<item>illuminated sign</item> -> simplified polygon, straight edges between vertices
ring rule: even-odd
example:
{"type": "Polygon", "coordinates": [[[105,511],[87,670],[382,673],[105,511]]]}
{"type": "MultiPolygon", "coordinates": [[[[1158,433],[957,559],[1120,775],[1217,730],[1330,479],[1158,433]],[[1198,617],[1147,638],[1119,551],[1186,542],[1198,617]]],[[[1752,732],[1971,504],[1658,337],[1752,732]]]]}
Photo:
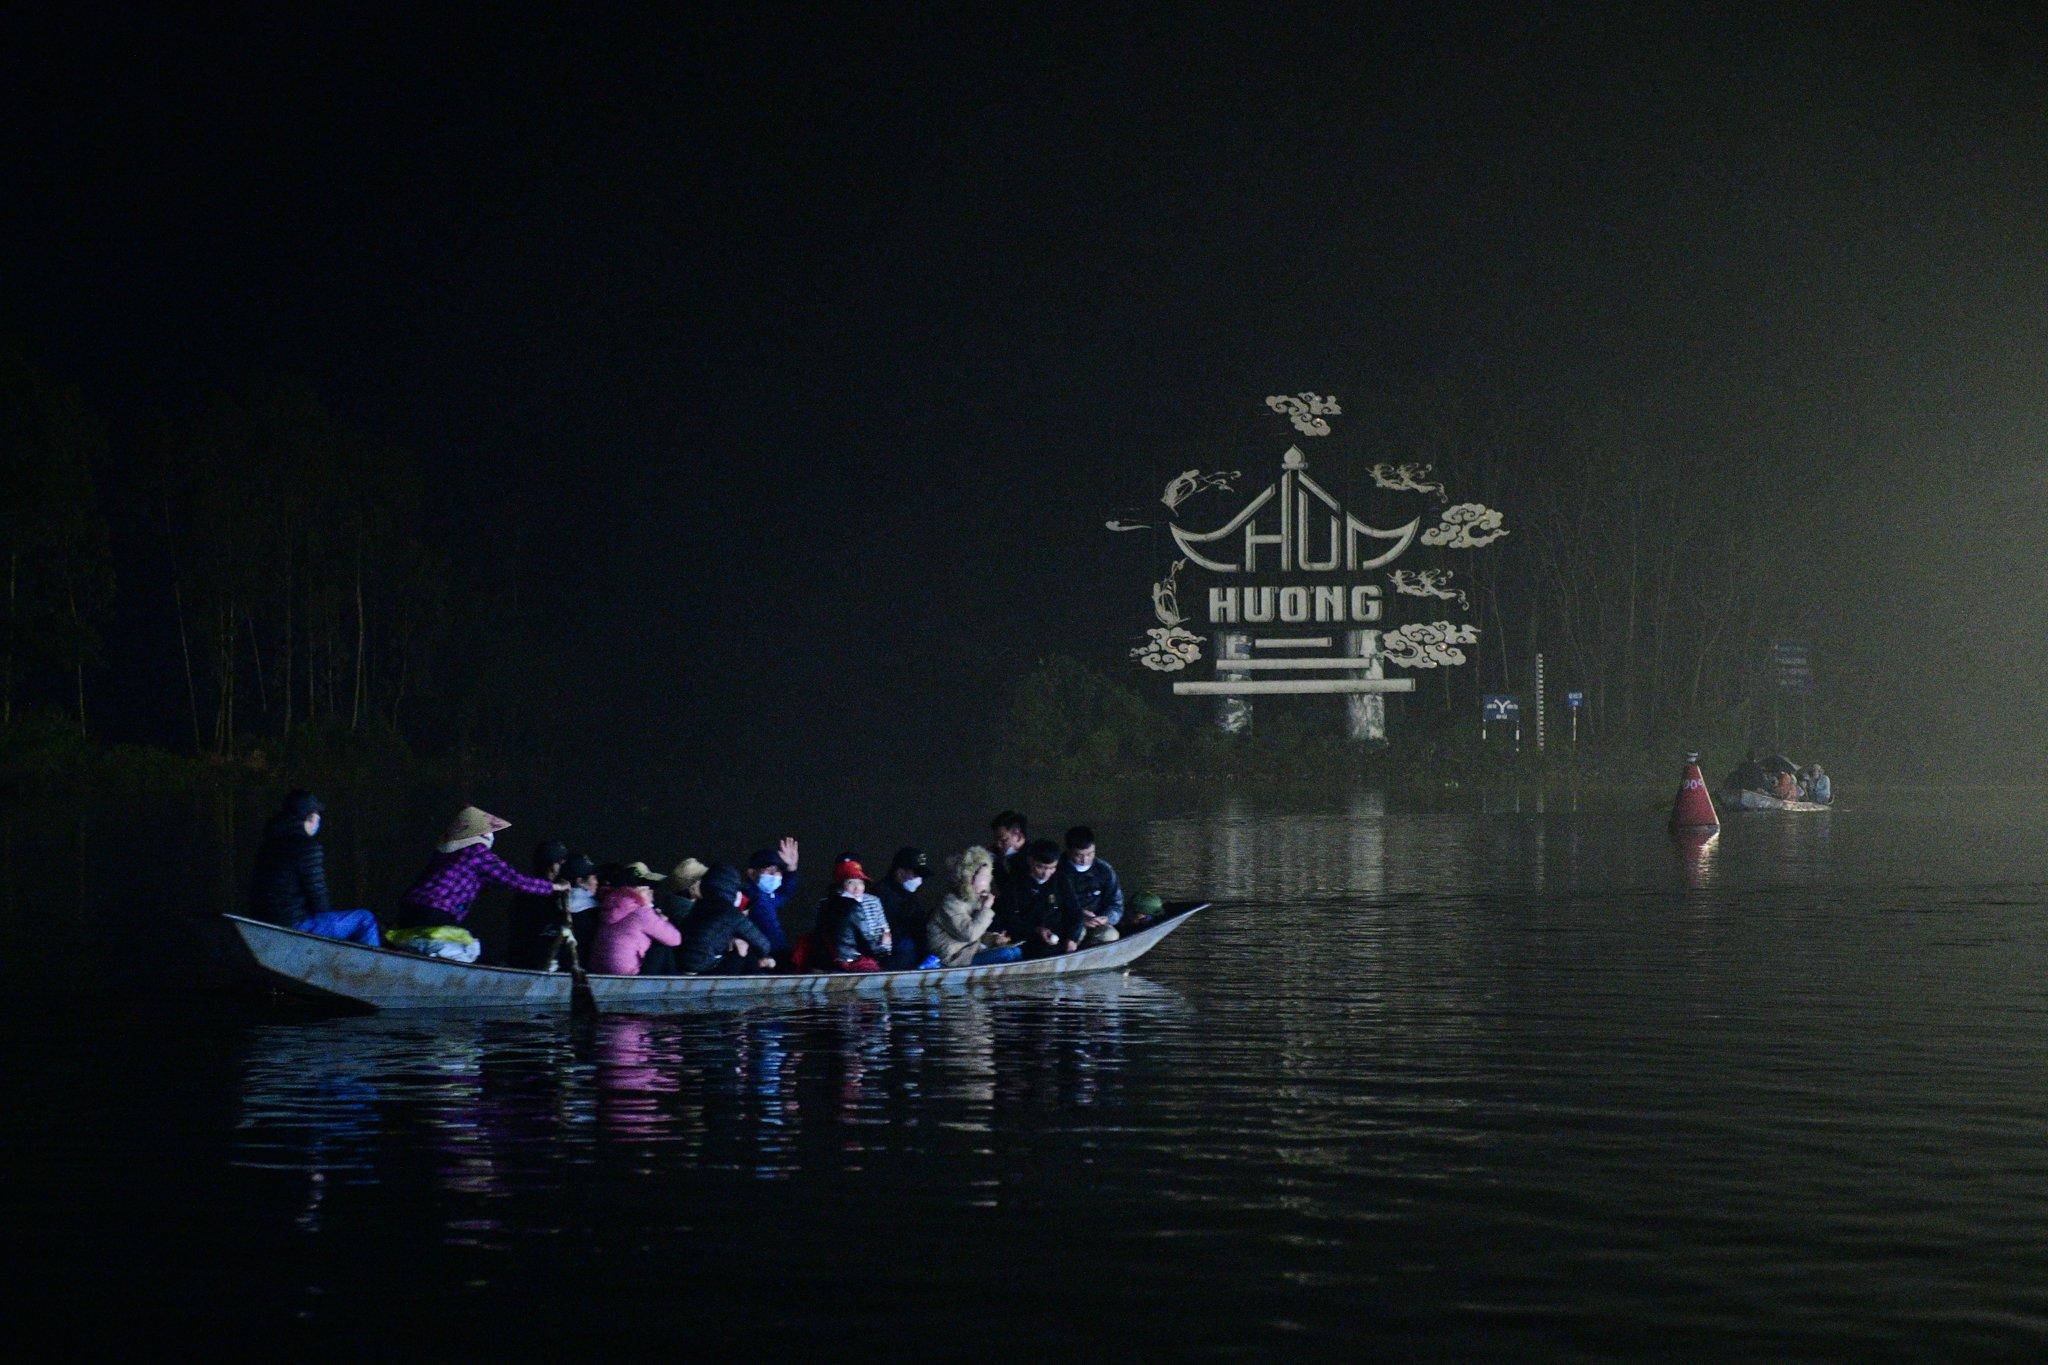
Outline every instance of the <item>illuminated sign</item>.
{"type": "MultiPolygon", "coordinates": [[[[1302,445],[1291,440],[1279,452],[1278,477],[1231,510],[1220,506],[1239,492],[1240,470],[1185,469],[1168,481],[1154,508],[1135,510],[1105,523],[1113,533],[1157,532],[1169,561],[1150,587],[1154,624],[1129,655],[1148,671],[1181,675],[1212,671],[1214,676],[1176,676],[1172,690],[1178,695],[1346,694],[1383,712],[1381,695],[1414,691],[1416,670],[1463,665],[1480,638],[1477,625],[1459,619],[1472,605],[1450,566],[1397,564],[1417,551],[1475,551],[1507,535],[1501,513],[1476,502],[1455,502],[1427,463],[1363,465],[1379,501],[1397,511],[1374,519],[1349,510],[1312,474],[1302,445]],[[1390,620],[1422,611],[1434,619],[1390,620]]],[[[1335,397],[1303,393],[1268,397],[1265,406],[1290,424],[1296,437],[1328,437],[1341,409],[1335,397]]],[[[1372,732],[1384,722],[1355,718],[1354,731],[1372,732]]]]}

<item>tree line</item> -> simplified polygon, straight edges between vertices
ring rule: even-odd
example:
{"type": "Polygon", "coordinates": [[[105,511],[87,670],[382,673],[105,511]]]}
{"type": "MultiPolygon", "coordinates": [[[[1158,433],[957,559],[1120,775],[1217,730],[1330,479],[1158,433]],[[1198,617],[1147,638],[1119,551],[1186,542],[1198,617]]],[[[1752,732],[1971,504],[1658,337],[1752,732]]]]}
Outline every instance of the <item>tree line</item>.
{"type": "Polygon", "coordinates": [[[495,593],[468,591],[482,573],[453,550],[427,502],[420,465],[409,453],[350,428],[304,391],[283,386],[248,397],[212,396],[186,411],[143,419],[116,437],[70,389],[27,360],[19,344],[0,345],[0,530],[7,558],[7,602],[0,630],[0,726],[12,728],[30,712],[61,715],[81,734],[93,734],[97,712],[91,682],[103,664],[141,670],[177,698],[153,714],[177,717],[177,733],[151,736],[211,758],[421,734],[458,744],[505,733],[550,704],[545,675],[517,669],[510,683],[485,689],[465,685],[478,670],[501,670],[505,654],[527,646],[526,632],[503,604],[505,570],[495,593]],[[118,624],[124,649],[110,660],[107,632],[118,624]]]}

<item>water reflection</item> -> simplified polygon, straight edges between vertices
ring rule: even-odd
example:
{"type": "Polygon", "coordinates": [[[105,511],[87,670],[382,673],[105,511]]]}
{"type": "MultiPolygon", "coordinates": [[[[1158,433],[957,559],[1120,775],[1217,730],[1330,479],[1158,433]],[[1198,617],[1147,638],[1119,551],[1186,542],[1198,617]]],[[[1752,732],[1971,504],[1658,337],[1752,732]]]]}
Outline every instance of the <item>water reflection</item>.
{"type": "MultiPolygon", "coordinates": [[[[234,1160],[245,1167],[296,1172],[305,1179],[303,1229],[316,1232],[329,1184],[379,1181],[404,1166],[445,1192],[487,1198],[560,1185],[577,1164],[622,1161],[650,1176],[678,1166],[781,1180],[811,1168],[856,1169],[871,1161],[919,1154],[1047,1112],[1083,1110],[1117,1094],[1131,1041],[1185,1032],[1190,1011],[1178,993],[1143,979],[1111,976],[999,994],[900,1001],[856,999],[790,1012],[729,1012],[664,1017],[606,1016],[583,1029],[558,1016],[443,1020],[382,1016],[254,1029],[243,1066],[234,1160]]],[[[478,1236],[496,1227],[472,1209],[454,1229],[478,1236]]]]}

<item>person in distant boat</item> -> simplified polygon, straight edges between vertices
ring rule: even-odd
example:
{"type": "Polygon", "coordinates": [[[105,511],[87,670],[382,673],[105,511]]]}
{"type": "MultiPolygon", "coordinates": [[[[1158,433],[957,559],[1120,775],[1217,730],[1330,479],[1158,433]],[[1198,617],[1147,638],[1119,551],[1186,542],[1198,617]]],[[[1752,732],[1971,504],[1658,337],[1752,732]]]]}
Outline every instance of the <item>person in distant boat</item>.
{"type": "Polygon", "coordinates": [[[993,860],[993,883],[998,896],[1014,881],[1023,875],[1025,870],[1025,848],[1029,841],[1027,818],[1015,810],[1005,810],[992,818],[990,825],[992,838],[989,847],[993,860]]]}
{"type": "Polygon", "coordinates": [[[751,855],[744,873],[742,889],[749,899],[748,910],[756,927],[767,937],[776,956],[786,956],[790,947],[789,935],[781,921],[781,913],[794,897],[797,887],[796,873],[800,848],[794,838],[784,837],[775,850],[761,849],[751,855]]]}
{"type": "Polygon", "coordinates": [[[842,971],[880,971],[893,946],[886,915],[878,898],[865,892],[868,878],[860,861],[851,855],[842,855],[833,872],[833,893],[820,908],[819,930],[826,933],[832,967],[842,971]]]}
{"type": "Polygon", "coordinates": [[[948,860],[949,887],[925,931],[926,945],[945,967],[994,965],[1018,960],[1024,953],[1021,945],[1012,943],[1008,935],[993,929],[995,915],[994,856],[989,848],[974,846],[948,860]]]}
{"type": "Polygon", "coordinates": [[[598,905],[599,925],[589,959],[589,971],[602,974],[640,976],[651,949],[657,945],[673,949],[683,941],[679,928],[654,909],[652,888],[660,878],[648,874],[643,863],[616,866],[601,872],[598,905]]]}
{"type": "Polygon", "coordinates": [[[1794,771],[1789,769],[1780,769],[1773,774],[1769,794],[1781,801],[1797,801],[1799,797],[1799,784],[1794,771]]]}
{"type": "Polygon", "coordinates": [[[697,882],[697,893],[681,926],[681,942],[676,953],[680,972],[695,975],[773,970],[778,965],[767,936],[741,904],[744,898],[740,871],[722,863],[704,870],[697,882]]]}
{"type": "Polygon", "coordinates": [[[567,882],[530,876],[519,872],[492,850],[496,833],[510,827],[508,822],[471,805],[459,811],[425,870],[401,899],[398,924],[410,928],[461,927],[485,881],[495,881],[517,892],[540,895],[569,890],[567,882]]]}
{"type": "Polygon", "coordinates": [[[325,807],[312,793],[300,790],[285,795],[278,813],[271,818],[254,862],[249,899],[250,917],[309,933],[379,947],[381,942],[376,917],[367,909],[333,910],[324,869],[324,851],[317,838],[325,807]]]}
{"type": "Polygon", "coordinates": [[[1064,924],[1058,896],[1057,876],[1062,858],[1059,846],[1047,838],[1033,841],[1024,851],[1024,873],[998,895],[996,926],[1025,947],[1028,956],[1073,951],[1078,945],[1078,918],[1075,938],[1064,938],[1059,931],[1064,924]]]}
{"type": "MultiPolygon", "coordinates": [[[[508,962],[515,967],[539,968],[552,951],[561,920],[560,893],[551,891],[544,895],[518,894],[513,899],[508,913],[509,945],[508,962]]],[[[537,847],[531,867],[532,874],[551,883],[561,879],[562,867],[570,855],[566,845],[558,840],[548,840],[537,847]]]]}
{"type": "Polygon", "coordinates": [[[926,957],[924,933],[930,913],[917,894],[930,872],[929,858],[921,849],[905,847],[897,851],[888,874],[875,888],[894,944],[888,966],[892,969],[910,969],[919,967],[926,957]]]}
{"type": "Polygon", "coordinates": [[[1064,855],[1056,879],[1061,938],[1073,936],[1090,945],[1117,941],[1125,906],[1122,886],[1112,866],[1097,856],[1095,835],[1089,826],[1074,826],[1066,832],[1064,855]]]}
{"type": "Polygon", "coordinates": [[[1764,770],[1760,751],[1753,746],[1747,751],[1744,761],[1737,767],[1728,780],[1728,788],[1735,791],[1753,791],[1762,792],[1768,790],[1769,780],[1764,770]]]}
{"type": "Polygon", "coordinates": [[[1831,780],[1818,763],[1809,766],[1802,775],[1801,790],[1802,799],[1825,805],[1831,804],[1832,794],[1831,780]]]}

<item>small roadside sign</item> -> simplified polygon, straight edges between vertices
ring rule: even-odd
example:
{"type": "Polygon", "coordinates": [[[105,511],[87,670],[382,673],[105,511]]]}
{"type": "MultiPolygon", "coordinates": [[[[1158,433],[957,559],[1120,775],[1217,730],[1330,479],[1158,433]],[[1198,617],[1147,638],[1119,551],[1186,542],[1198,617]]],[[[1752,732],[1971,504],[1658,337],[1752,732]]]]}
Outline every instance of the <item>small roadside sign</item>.
{"type": "Polygon", "coordinates": [[[1584,693],[1580,691],[1569,691],[1566,695],[1566,701],[1569,708],[1576,710],[1582,707],[1584,703],[1584,693]]]}
{"type": "Polygon", "coordinates": [[[1485,694],[1482,703],[1482,722],[1493,724],[1507,723],[1518,720],[1520,711],[1519,701],[1514,695],[1485,694]]]}

